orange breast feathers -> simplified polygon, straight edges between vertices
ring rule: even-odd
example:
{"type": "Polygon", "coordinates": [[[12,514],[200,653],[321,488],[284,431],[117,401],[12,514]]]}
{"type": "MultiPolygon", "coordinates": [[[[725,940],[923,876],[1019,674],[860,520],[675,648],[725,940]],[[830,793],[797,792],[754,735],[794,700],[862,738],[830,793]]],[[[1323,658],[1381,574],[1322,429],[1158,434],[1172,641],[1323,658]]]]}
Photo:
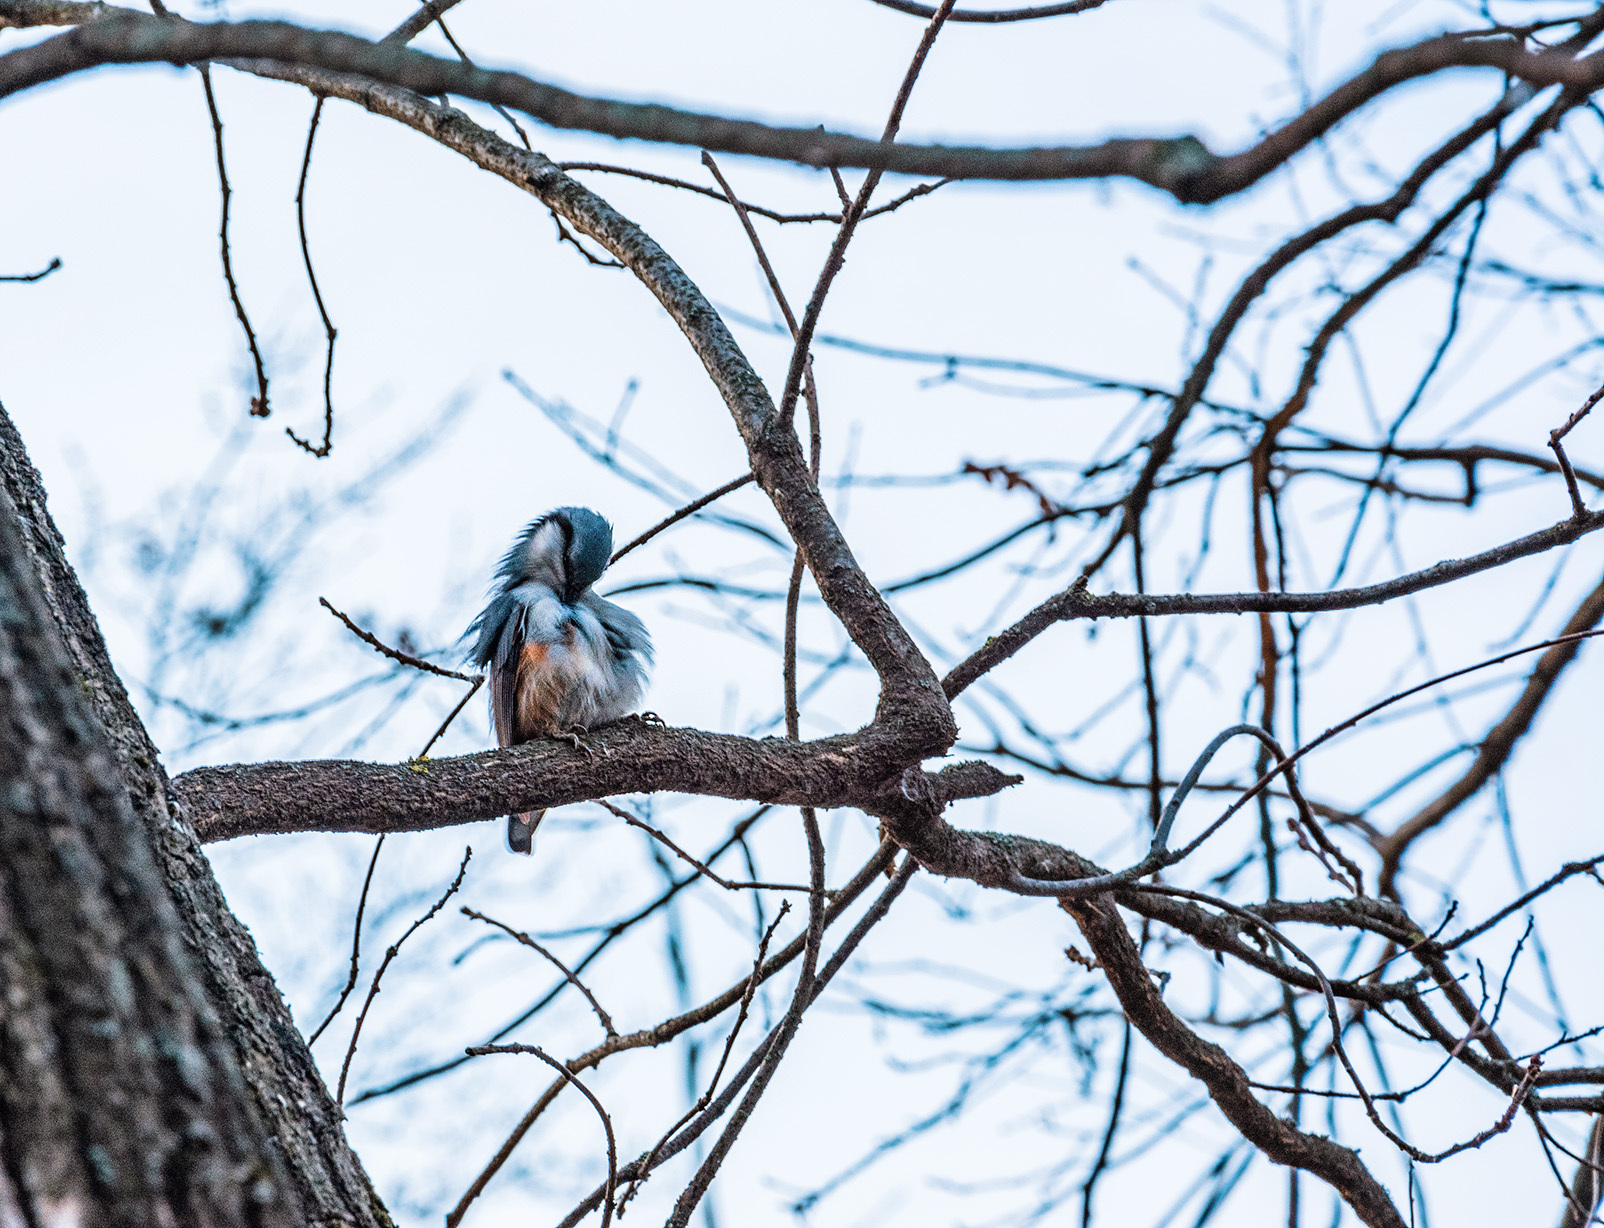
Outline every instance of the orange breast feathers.
{"type": "Polygon", "coordinates": [[[569,681],[564,672],[555,667],[548,644],[529,642],[522,647],[517,663],[513,718],[515,741],[520,743],[531,739],[549,736],[557,732],[556,722],[558,710],[569,681]]]}

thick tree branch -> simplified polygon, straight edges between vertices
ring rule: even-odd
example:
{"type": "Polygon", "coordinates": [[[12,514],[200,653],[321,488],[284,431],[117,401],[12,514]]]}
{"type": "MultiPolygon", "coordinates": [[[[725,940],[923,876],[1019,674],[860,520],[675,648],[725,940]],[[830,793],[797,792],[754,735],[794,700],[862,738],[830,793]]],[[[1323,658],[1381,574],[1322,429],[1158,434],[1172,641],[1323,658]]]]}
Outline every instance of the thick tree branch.
{"type": "MultiPolygon", "coordinates": [[[[478,754],[386,765],[336,761],[251,764],[193,769],[172,781],[172,793],[205,842],[247,835],[317,830],[383,832],[430,829],[626,793],[668,791],[823,808],[869,804],[886,778],[884,737],[871,731],[803,743],[774,738],[760,740],[677,728],[659,728],[628,719],[596,732],[594,754],[554,738],[478,754]]],[[[942,801],[988,795],[1020,780],[977,762],[919,776],[942,801]]]]}
{"type": "Polygon", "coordinates": [[[0,25],[84,24],[71,32],[0,58],[0,97],[106,63],[188,63],[231,58],[260,58],[358,75],[430,96],[456,95],[515,109],[551,126],[829,167],[852,167],[958,179],[1039,180],[1130,178],[1190,203],[1209,203],[1246,190],[1370,101],[1401,84],[1453,68],[1489,67],[1540,87],[1558,84],[1589,93],[1604,82],[1604,57],[1577,58],[1563,51],[1528,51],[1511,37],[1452,33],[1389,51],[1254,145],[1234,155],[1215,155],[1197,137],[1113,139],[1096,145],[1009,149],[895,144],[810,128],[787,128],[662,106],[583,96],[512,73],[487,70],[406,49],[398,43],[374,44],[350,35],[273,22],[199,24],[147,17],[125,9],[108,18],[106,6],[65,4],[58,0],[0,0],[0,25]]]}

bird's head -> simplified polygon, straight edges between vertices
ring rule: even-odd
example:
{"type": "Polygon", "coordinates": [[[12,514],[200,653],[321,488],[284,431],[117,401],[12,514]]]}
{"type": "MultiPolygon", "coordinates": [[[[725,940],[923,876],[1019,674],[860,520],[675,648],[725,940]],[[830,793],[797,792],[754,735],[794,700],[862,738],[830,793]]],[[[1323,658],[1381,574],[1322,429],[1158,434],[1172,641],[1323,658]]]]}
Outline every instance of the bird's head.
{"type": "Polygon", "coordinates": [[[530,580],[547,584],[569,604],[574,604],[602,575],[609,563],[612,549],[612,529],[605,519],[589,508],[563,507],[548,513],[530,524],[503,561],[499,572],[510,584],[530,580]]]}
{"type": "Polygon", "coordinates": [[[573,605],[584,592],[599,579],[609,564],[612,551],[612,528],[604,518],[590,509],[572,507],[560,509],[552,515],[562,518],[568,529],[564,558],[564,601],[573,605]]]}

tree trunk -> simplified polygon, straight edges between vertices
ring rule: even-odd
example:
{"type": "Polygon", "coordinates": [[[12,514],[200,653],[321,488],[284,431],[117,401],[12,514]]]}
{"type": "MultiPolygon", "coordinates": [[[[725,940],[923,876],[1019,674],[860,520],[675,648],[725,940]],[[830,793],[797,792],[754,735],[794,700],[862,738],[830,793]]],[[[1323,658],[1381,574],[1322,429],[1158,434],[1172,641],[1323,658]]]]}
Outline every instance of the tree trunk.
{"type": "Polygon", "coordinates": [[[390,1225],[389,1218],[345,1138],[338,1113],[248,932],[229,911],[192,830],[168,800],[166,774],[117,674],[46,506],[42,486],[8,417],[0,407],[0,1225],[390,1225]]]}

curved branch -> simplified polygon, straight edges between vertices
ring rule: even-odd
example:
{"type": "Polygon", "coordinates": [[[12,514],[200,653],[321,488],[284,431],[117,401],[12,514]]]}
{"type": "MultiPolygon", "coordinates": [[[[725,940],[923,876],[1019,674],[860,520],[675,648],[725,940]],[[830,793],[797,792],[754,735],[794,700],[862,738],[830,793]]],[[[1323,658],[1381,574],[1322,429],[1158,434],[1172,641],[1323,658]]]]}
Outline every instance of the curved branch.
{"type": "MultiPolygon", "coordinates": [[[[472,122],[465,114],[406,90],[349,75],[263,59],[230,61],[230,66],[263,77],[294,82],[324,96],[342,98],[419,131],[529,193],[624,263],[663,306],[689,340],[734,419],[750,456],[752,471],[801,550],[822,597],[881,678],[882,692],[877,721],[888,736],[882,777],[922,757],[942,753],[956,740],[956,726],[930,665],[857,562],[811,476],[795,432],[779,420],[767,390],[717,312],[675,261],[644,231],[540,154],[519,148],[472,122]]],[[[0,0],[0,26],[18,10],[73,8],[49,0],[0,0]]],[[[82,34],[115,22],[108,20],[73,32],[82,34]]],[[[3,90],[6,57],[0,57],[0,94],[3,90]]],[[[385,46],[385,55],[416,55],[385,46]]],[[[339,35],[358,48],[370,45],[339,35]]]]}
{"type": "Polygon", "coordinates": [[[365,77],[430,96],[456,95],[515,109],[554,127],[788,161],[818,167],[850,167],[956,179],[1053,180],[1128,178],[1147,184],[1186,203],[1210,203],[1244,191],[1377,97],[1404,83],[1454,68],[1491,68],[1541,87],[1558,84],[1589,93],[1604,83],[1604,59],[1553,50],[1528,51],[1513,37],[1451,33],[1379,54],[1371,64],[1246,150],[1221,157],[1195,136],[1122,138],[1085,146],[1006,148],[894,144],[811,128],[788,128],[667,107],[580,95],[510,72],[492,71],[434,57],[393,43],[377,44],[339,32],[316,31],[281,22],[195,23],[159,19],[101,5],[70,5],[57,0],[0,0],[0,27],[87,22],[68,33],[0,57],[0,97],[101,65],[116,63],[190,63],[233,58],[263,58],[365,77]]]}
{"type": "MultiPolygon", "coordinates": [[[[1064,2],[1025,8],[998,10],[953,10],[945,19],[952,22],[992,24],[1011,23],[1080,13],[1100,7],[1108,0],[1064,0],[1064,2]]],[[[929,19],[935,15],[936,9],[907,0],[871,0],[876,4],[908,15],[929,19]]]]}

